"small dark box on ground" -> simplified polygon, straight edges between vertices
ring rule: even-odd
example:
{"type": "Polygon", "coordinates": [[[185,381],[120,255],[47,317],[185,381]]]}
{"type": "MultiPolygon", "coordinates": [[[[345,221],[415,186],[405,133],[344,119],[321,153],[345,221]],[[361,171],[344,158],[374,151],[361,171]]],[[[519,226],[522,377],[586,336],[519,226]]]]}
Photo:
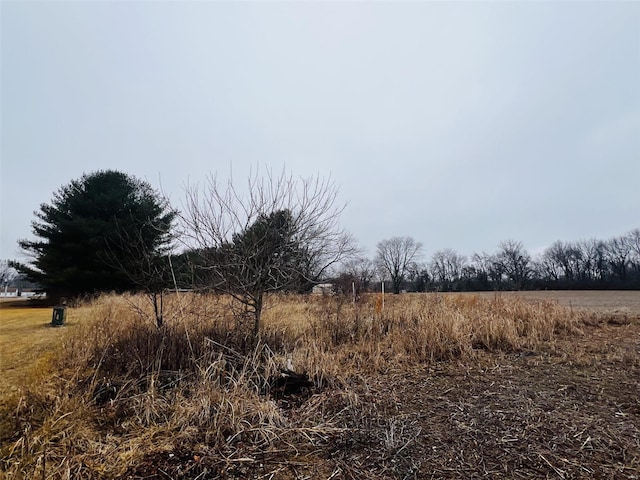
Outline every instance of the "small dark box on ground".
{"type": "Polygon", "coordinates": [[[66,312],[64,307],[56,307],[53,309],[53,313],[51,325],[54,326],[63,326],[65,323],[65,316],[66,312]]]}

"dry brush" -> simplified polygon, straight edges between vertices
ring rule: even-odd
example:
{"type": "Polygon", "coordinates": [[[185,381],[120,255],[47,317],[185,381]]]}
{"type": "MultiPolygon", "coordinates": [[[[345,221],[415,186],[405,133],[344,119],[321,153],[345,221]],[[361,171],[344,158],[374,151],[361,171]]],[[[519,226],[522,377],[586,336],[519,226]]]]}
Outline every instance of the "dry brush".
{"type": "Polygon", "coordinates": [[[510,352],[551,349],[557,336],[580,333],[581,315],[550,302],[526,302],[517,298],[465,296],[419,295],[393,296],[382,311],[375,297],[366,297],[355,304],[342,297],[271,295],[263,314],[264,326],[257,345],[250,326],[234,315],[230,297],[210,295],[183,294],[167,296],[164,325],[158,329],[149,306],[141,296],[106,296],[74,308],[68,334],[54,357],[47,380],[26,386],[2,399],[2,459],[0,468],[5,478],[116,478],[143,462],[149,455],[184,451],[199,452],[190,464],[201,473],[205,467],[195,462],[206,456],[208,472],[237,471],[251,452],[287,452],[288,456],[303,455],[349,428],[346,411],[352,420],[360,416],[358,397],[350,386],[361,376],[405,369],[417,365],[452,360],[470,364],[487,352],[510,352]],[[270,382],[288,361],[314,381],[313,395],[280,400],[270,392],[270,382]]]}

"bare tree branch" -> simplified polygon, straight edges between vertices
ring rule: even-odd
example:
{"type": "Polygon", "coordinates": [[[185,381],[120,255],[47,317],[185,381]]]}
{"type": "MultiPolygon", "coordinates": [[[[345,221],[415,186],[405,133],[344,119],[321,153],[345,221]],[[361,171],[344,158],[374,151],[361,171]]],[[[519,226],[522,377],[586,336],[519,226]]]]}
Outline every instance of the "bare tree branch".
{"type": "Polygon", "coordinates": [[[411,237],[394,237],[378,243],[375,261],[377,267],[381,275],[390,279],[395,293],[400,293],[401,287],[407,275],[412,271],[418,271],[417,265],[422,256],[422,243],[418,242],[411,237]]]}
{"type": "Polygon", "coordinates": [[[264,295],[269,292],[286,290],[298,291],[307,289],[325,275],[340,261],[354,254],[357,250],[352,236],[339,226],[339,217],[345,206],[336,204],[338,189],[330,179],[317,176],[306,178],[296,178],[284,171],[278,176],[269,171],[263,177],[256,171],[248,176],[246,190],[241,190],[231,181],[221,184],[215,176],[209,176],[204,186],[187,185],[185,189],[186,196],[181,215],[181,239],[192,255],[197,274],[196,287],[227,293],[240,302],[254,319],[254,332],[258,334],[264,295]]]}

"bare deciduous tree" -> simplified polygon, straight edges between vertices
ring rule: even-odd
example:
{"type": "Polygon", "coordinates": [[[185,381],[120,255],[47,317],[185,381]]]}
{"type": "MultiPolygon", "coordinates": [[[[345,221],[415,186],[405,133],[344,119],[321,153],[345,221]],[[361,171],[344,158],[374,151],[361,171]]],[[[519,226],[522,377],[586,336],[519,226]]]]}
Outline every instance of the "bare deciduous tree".
{"type": "Polygon", "coordinates": [[[107,244],[106,252],[103,256],[103,261],[125,274],[135,289],[139,290],[145,294],[153,307],[156,325],[160,328],[164,323],[164,292],[171,287],[177,288],[176,277],[171,261],[171,255],[174,247],[173,226],[171,222],[177,213],[169,208],[168,201],[163,200],[163,205],[172,215],[168,224],[157,225],[150,221],[145,222],[134,227],[123,228],[120,224],[116,222],[114,235],[112,241],[107,244]],[[127,262],[123,262],[121,258],[127,258],[127,262]]]}
{"type": "Polygon", "coordinates": [[[494,256],[485,252],[480,253],[474,253],[471,257],[471,261],[469,269],[469,274],[474,278],[477,283],[477,286],[481,289],[487,289],[491,288],[493,283],[499,281],[499,276],[493,267],[494,265],[494,256]]]}
{"type": "Polygon", "coordinates": [[[18,274],[17,270],[13,267],[12,262],[5,260],[0,260],[0,287],[4,287],[5,285],[9,283],[16,278],[18,274]]]}
{"type": "Polygon", "coordinates": [[[346,295],[351,295],[355,294],[357,296],[361,293],[368,290],[371,282],[375,275],[375,266],[371,260],[364,256],[360,255],[352,258],[344,262],[339,269],[337,277],[334,280],[335,284],[334,286],[337,291],[346,295]]]}
{"type": "Polygon", "coordinates": [[[394,293],[400,293],[401,287],[406,277],[410,272],[419,270],[418,263],[421,259],[422,253],[422,243],[418,242],[411,237],[392,237],[394,238],[384,240],[378,243],[375,263],[380,272],[383,277],[388,277],[392,282],[394,293]]]}
{"type": "Polygon", "coordinates": [[[636,228],[638,229],[634,229],[628,233],[629,242],[636,257],[640,260],[640,229],[636,228]]]}
{"type": "Polygon", "coordinates": [[[508,240],[501,243],[498,253],[494,256],[494,267],[508,283],[510,287],[520,290],[523,289],[532,272],[531,267],[531,258],[528,252],[524,248],[522,243],[514,240],[508,240]]]}
{"type": "Polygon", "coordinates": [[[640,284],[640,229],[635,229],[626,234],[628,241],[631,248],[630,261],[631,267],[635,273],[637,279],[640,284]]]}
{"type": "Polygon", "coordinates": [[[619,237],[612,237],[605,245],[605,251],[613,275],[617,277],[622,281],[626,280],[627,274],[629,267],[629,259],[633,249],[632,240],[631,236],[623,236],[619,237]]]}
{"type": "Polygon", "coordinates": [[[191,185],[186,187],[186,199],[181,216],[181,238],[194,253],[197,287],[229,294],[240,303],[245,313],[252,317],[255,336],[259,333],[265,293],[287,290],[299,291],[309,287],[323,277],[334,265],[356,252],[355,243],[350,235],[339,226],[339,217],[345,206],[336,205],[338,189],[331,180],[316,176],[305,179],[298,179],[283,171],[278,177],[269,172],[264,177],[256,173],[250,175],[244,191],[231,181],[221,185],[214,176],[210,176],[205,186],[191,185]]]}
{"type": "Polygon", "coordinates": [[[439,288],[446,290],[450,289],[454,283],[459,281],[462,278],[464,269],[467,265],[467,260],[465,256],[459,254],[451,249],[438,250],[433,255],[429,267],[433,281],[439,284],[439,288]]]}
{"type": "Polygon", "coordinates": [[[343,273],[345,273],[351,277],[360,284],[361,288],[367,289],[375,274],[375,268],[374,264],[370,259],[362,256],[351,259],[343,264],[343,273]]]}
{"type": "Polygon", "coordinates": [[[557,241],[547,248],[534,263],[535,272],[539,280],[553,282],[564,287],[576,287],[583,288],[591,283],[604,280],[606,276],[608,267],[606,264],[604,243],[595,239],[589,239],[573,242],[567,242],[557,241]]]}

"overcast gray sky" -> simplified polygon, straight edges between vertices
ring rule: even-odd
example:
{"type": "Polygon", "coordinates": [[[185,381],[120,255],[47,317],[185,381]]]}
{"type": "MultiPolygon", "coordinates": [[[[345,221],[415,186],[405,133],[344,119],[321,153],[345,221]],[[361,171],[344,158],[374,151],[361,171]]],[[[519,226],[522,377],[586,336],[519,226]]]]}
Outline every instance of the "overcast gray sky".
{"type": "Polygon", "coordinates": [[[257,164],[280,171],[283,165],[295,175],[331,175],[340,188],[341,201],[349,202],[341,220],[372,257],[378,240],[407,234],[424,243],[427,258],[437,249],[452,248],[463,254],[497,251],[498,243],[509,238],[520,240],[533,253],[559,239],[608,238],[640,226],[640,2],[374,2],[1,2],[1,258],[19,257],[18,238],[30,238],[33,212],[62,185],[85,173],[110,168],[130,173],[164,189],[177,205],[183,196],[183,183],[200,179],[210,172],[242,178],[257,164]]]}

